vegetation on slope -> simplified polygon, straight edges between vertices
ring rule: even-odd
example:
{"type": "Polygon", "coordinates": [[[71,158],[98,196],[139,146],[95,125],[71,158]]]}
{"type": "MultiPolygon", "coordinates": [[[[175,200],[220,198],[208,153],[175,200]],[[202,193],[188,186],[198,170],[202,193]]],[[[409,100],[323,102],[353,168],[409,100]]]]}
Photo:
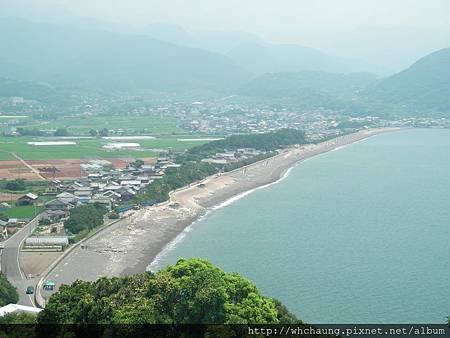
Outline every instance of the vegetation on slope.
{"type": "Polygon", "coordinates": [[[188,152],[189,155],[193,155],[197,158],[203,158],[225,150],[230,151],[234,151],[240,148],[252,148],[265,151],[273,151],[294,144],[301,144],[305,142],[303,131],[294,129],[282,129],[277,131],[263,134],[237,135],[233,135],[226,138],[226,139],[209,142],[197,147],[191,148],[188,152]]]}
{"type": "Polygon", "coordinates": [[[167,169],[165,174],[162,178],[155,181],[148,187],[142,199],[149,199],[159,203],[169,199],[169,192],[188,185],[193,182],[201,180],[209,176],[214,174],[218,171],[216,167],[210,164],[201,162],[189,162],[184,164],[178,168],[171,168],[167,169]]]}
{"type": "Polygon", "coordinates": [[[322,72],[311,72],[273,73],[265,74],[249,82],[240,88],[240,94],[256,97],[287,100],[300,106],[309,107],[323,107],[333,109],[340,109],[345,108],[353,104],[355,99],[358,98],[360,92],[373,85],[377,80],[375,76],[364,73],[338,74],[322,72]]]}
{"type": "Polygon", "coordinates": [[[94,282],[77,281],[70,286],[62,286],[50,299],[45,309],[38,316],[38,324],[59,323],[144,324],[149,323],[182,324],[199,323],[208,324],[239,324],[301,323],[298,319],[277,301],[263,296],[254,284],[236,273],[226,273],[208,262],[201,259],[180,260],[176,264],[154,274],[146,273],[126,277],[102,278],[94,282]]]}
{"type": "Polygon", "coordinates": [[[10,283],[2,273],[0,273],[0,306],[4,306],[13,303],[13,304],[17,303],[17,302],[19,298],[17,291],[10,283]]]}
{"type": "Polygon", "coordinates": [[[450,67],[450,48],[446,48],[435,52],[426,56],[419,60],[407,69],[384,80],[368,94],[371,98],[382,102],[384,106],[389,105],[397,107],[401,111],[406,111],[414,113],[449,113],[450,109],[450,73],[448,70],[450,67]]]}
{"type": "Polygon", "coordinates": [[[392,117],[401,116],[434,116],[438,114],[442,116],[448,116],[450,109],[450,74],[447,70],[450,66],[450,47],[430,54],[419,60],[407,69],[384,79],[378,80],[373,75],[361,73],[341,74],[314,71],[292,72],[278,72],[265,74],[256,78],[240,87],[239,94],[264,100],[275,101],[282,100],[303,108],[324,108],[336,110],[342,110],[348,113],[353,113],[392,117]]]}
{"type": "Polygon", "coordinates": [[[82,29],[39,23],[13,18],[3,18],[0,22],[0,31],[4,39],[4,45],[10,48],[2,48],[2,57],[0,61],[0,76],[21,80],[42,82],[61,87],[77,87],[95,90],[135,90],[141,88],[173,91],[200,88],[210,88],[221,89],[241,83],[248,78],[248,74],[228,58],[222,55],[188,47],[179,46],[142,35],[121,34],[95,29],[82,29]],[[30,57],[29,51],[33,51],[34,57],[30,57]]]}
{"type": "Polygon", "coordinates": [[[326,54],[319,50],[298,45],[292,44],[264,44],[256,42],[249,43],[243,43],[230,50],[227,55],[239,65],[257,75],[268,73],[285,72],[314,71],[321,71],[338,73],[368,71],[374,68],[360,63],[354,60],[349,60],[326,54]]]}

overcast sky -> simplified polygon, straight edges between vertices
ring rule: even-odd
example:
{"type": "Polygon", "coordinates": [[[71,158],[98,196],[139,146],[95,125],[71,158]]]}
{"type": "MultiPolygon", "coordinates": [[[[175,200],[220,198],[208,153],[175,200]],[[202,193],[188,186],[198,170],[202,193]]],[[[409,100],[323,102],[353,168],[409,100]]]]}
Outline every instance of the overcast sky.
{"type": "Polygon", "coordinates": [[[450,1],[446,0],[0,0],[4,4],[9,3],[6,7],[13,8],[25,12],[40,13],[65,12],[80,16],[94,18],[126,24],[142,26],[149,23],[164,22],[178,24],[189,30],[241,30],[255,33],[272,42],[309,42],[337,32],[348,31],[363,27],[422,27],[444,29],[450,29],[450,1]]]}
{"type": "Polygon", "coordinates": [[[441,48],[450,47],[450,0],[444,0],[0,0],[0,15],[22,16],[39,20],[61,20],[61,18],[81,17],[111,22],[122,25],[140,28],[152,23],[165,23],[176,24],[191,32],[206,30],[233,31],[243,31],[257,34],[270,43],[296,43],[346,57],[355,57],[373,63],[382,64],[393,70],[402,69],[424,55],[441,48]]]}

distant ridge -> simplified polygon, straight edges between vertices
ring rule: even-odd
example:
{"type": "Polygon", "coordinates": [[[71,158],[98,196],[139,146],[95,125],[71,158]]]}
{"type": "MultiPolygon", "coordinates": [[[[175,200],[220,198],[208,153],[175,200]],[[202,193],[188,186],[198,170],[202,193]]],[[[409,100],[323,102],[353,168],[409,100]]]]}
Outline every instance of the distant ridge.
{"type": "Polygon", "coordinates": [[[287,99],[306,106],[316,107],[341,108],[348,105],[351,101],[358,97],[361,91],[376,83],[377,79],[374,75],[363,73],[339,74],[323,72],[306,71],[304,72],[290,72],[265,74],[257,78],[252,80],[241,87],[239,91],[240,95],[263,98],[270,98],[287,99]]]}
{"type": "Polygon", "coordinates": [[[371,97],[389,104],[399,106],[403,109],[412,112],[437,112],[450,113],[450,48],[439,50],[420,59],[407,69],[392,76],[382,81],[368,93],[371,97]]]}
{"type": "Polygon", "coordinates": [[[371,70],[371,66],[365,65],[356,60],[349,60],[329,55],[319,50],[294,44],[274,44],[252,43],[244,43],[232,49],[226,54],[239,65],[251,72],[260,75],[266,73],[313,71],[331,72],[336,73],[366,72],[371,70]]]}
{"type": "Polygon", "coordinates": [[[136,89],[137,88],[167,90],[206,89],[223,90],[240,84],[249,78],[249,74],[225,56],[199,49],[180,46],[141,35],[128,35],[92,29],[79,29],[34,23],[20,19],[8,18],[0,20],[0,33],[2,37],[2,43],[0,47],[0,77],[29,81],[45,82],[52,85],[114,90],[136,89]]]}

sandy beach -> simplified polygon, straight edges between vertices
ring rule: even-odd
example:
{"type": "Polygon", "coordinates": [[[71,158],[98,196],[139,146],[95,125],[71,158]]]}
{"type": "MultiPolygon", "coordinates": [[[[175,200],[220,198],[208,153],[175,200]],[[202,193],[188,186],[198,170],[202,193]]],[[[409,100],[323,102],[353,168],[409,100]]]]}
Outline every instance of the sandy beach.
{"type": "Polygon", "coordinates": [[[313,144],[290,148],[271,158],[228,173],[215,175],[195,184],[171,193],[170,200],[162,205],[132,212],[124,219],[103,230],[89,240],[85,242],[85,248],[77,247],[68,255],[49,273],[48,278],[55,281],[58,285],[71,283],[77,279],[88,280],[94,280],[102,276],[116,276],[143,272],[161,251],[175,239],[187,227],[213,207],[230,199],[242,193],[278,181],[294,164],[311,157],[350,144],[377,134],[398,130],[393,128],[365,130],[318,144],[313,144]]]}

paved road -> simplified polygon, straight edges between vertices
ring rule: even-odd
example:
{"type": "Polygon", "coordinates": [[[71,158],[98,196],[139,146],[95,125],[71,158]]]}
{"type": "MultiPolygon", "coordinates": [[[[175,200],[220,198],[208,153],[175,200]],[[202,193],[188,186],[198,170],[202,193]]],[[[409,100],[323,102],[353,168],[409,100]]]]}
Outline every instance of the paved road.
{"type": "Polygon", "coordinates": [[[19,259],[20,247],[26,238],[34,229],[38,223],[38,219],[36,218],[21,229],[13,236],[3,243],[4,247],[1,254],[1,270],[12,284],[16,287],[19,294],[19,300],[18,304],[29,306],[35,306],[33,295],[28,295],[25,293],[27,286],[35,286],[36,282],[34,279],[29,279],[25,276],[20,267],[19,259]]]}

